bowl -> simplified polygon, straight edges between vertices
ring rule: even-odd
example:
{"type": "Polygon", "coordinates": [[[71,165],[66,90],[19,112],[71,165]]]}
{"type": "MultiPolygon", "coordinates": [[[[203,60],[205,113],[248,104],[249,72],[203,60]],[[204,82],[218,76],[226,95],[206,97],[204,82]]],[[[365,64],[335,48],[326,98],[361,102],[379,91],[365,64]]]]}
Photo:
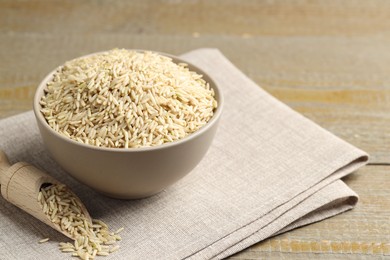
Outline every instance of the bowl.
{"type": "MultiPolygon", "coordinates": [[[[187,63],[189,69],[202,75],[214,90],[218,106],[209,122],[197,131],[180,140],[156,146],[136,148],[108,148],[89,145],[78,142],[59,134],[50,127],[40,111],[41,107],[39,102],[44,93],[45,86],[51,79],[58,68],[49,73],[38,86],[34,98],[33,109],[42,139],[47,150],[54,160],[67,172],[76,179],[99,192],[114,198],[133,199],[148,197],[161,191],[173,184],[186,175],[202,160],[210,146],[216,133],[223,106],[223,97],[219,87],[208,74],[189,62],[168,54],[156,52],[162,55],[171,57],[175,63],[187,63]]],[[[93,55],[99,53],[93,53],[85,56],[93,55]]],[[[134,50],[143,52],[145,50],[134,50]]]]}

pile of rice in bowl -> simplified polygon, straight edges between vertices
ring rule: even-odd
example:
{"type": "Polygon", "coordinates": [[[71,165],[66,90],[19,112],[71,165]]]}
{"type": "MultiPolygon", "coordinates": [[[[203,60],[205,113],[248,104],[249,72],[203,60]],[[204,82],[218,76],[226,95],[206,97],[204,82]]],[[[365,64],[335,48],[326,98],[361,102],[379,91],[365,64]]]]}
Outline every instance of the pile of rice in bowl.
{"type": "Polygon", "coordinates": [[[171,58],[151,52],[138,52],[121,49],[115,49],[110,51],[76,59],[67,62],[55,72],[51,81],[47,83],[45,92],[40,101],[41,111],[51,128],[63,135],[79,142],[99,147],[120,148],[134,148],[160,145],[169,142],[179,140],[201,128],[212,118],[214,111],[217,107],[214,90],[203,80],[201,75],[189,70],[186,64],[175,64],[171,58]]]}

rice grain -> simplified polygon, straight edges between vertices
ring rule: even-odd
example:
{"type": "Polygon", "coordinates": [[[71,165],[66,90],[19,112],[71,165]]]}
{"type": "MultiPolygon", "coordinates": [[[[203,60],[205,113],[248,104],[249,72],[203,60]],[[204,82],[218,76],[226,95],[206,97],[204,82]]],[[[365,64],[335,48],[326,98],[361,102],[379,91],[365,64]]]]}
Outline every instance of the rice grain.
{"type": "Polygon", "coordinates": [[[40,240],[39,239],[39,243],[44,243],[50,240],[48,239],[50,238],[45,238],[40,240]]]}
{"type": "Polygon", "coordinates": [[[119,148],[131,148],[160,145],[164,143],[179,140],[203,127],[212,117],[217,106],[214,91],[204,79],[198,74],[189,70],[186,63],[177,64],[173,62],[171,58],[151,52],[138,52],[121,49],[116,49],[110,51],[76,59],[67,62],[53,75],[53,79],[48,83],[45,92],[40,101],[42,113],[51,128],[65,136],[79,142],[100,147],[119,148]]]}
{"type": "MultiPolygon", "coordinates": [[[[59,243],[59,247],[62,252],[68,252],[72,253],[72,256],[77,256],[82,259],[94,259],[98,255],[107,256],[112,250],[116,251],[119,247],[115,245],[117,241],[121,240],[120,236],[109,231],[108,226],[100,220],[92,220],[92,222],[87,218],[82,209],[80,203],[73,194],[67,189],[65,185],[53,184],[41,189],[37,198],[41,205],[43,211],[52,222],[57,225],[62,230],[70,235],[74,238],[74,244],[61,242],[59,243]]],[[[47,242],[50,238],[46,238],[39,241],[39,243],[47,242]]]]}

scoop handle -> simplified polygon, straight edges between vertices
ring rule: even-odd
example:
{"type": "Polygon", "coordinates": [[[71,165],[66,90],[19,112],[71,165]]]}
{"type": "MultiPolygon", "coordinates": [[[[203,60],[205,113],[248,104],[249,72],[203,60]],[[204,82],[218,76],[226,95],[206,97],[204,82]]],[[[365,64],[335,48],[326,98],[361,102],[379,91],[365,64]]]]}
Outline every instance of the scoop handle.
{"type": "Polygon", "coordinates": [[[42,211],[38,202],[37,197],[41,186],[45,183],[59,183],[56,180],[47,174],[28,163],[24,162],[18,162],[12,165],[11,166],[6,154],[0,150],[0,174],[1,194],[3,198],[22,209],[34,216],[38,217],[42,217],[42,211]]]}
{"type": "Polygon", "coordinates": [[[43,183],[59,183],[55,179],[33,166],[25,162],[18,162],[12,165],[11,166],[5,153],[0,150],[0,184],[1,194],[4,199],[45,223],[53,228],[70,237],[69,235],[63,232],[58,226],[53,224],[50,220],[44,213],[38,200],[38,194],[43,183]]]}
{"type": "Polygon", "coordinates": [[[0,186],[3,182],[3,179],[6,172],[10,167],[10,164],[7,156],[1,149],[0,152],[0,186]]]}
{"type": "MultiPolygon", "coordinates": [[[[60,184],[58,181],[46,173],[30,164],[25,162],[20,162],[10,165],[9,161],[5,153],[0,150],[0,184],[1,194],[4,199],[45,223],[60,232],[72,239],[75,239],[69,233],[65,232],[57,225],[51,222],[48,216],[43,211],[38,199],[39,191],[43,184],[60,184]]],[[[91,218],[88,212],[77,196],[73,194],[82,206],[82,211],[89,220],[91,218]]]]}

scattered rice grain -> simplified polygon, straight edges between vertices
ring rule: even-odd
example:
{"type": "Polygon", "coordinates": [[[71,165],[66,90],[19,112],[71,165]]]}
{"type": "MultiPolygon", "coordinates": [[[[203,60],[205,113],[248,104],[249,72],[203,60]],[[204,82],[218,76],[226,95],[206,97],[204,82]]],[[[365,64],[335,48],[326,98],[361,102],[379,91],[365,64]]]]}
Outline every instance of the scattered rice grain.
{"type": "Polygon", "coordinates": [[[115,233],[116,234],[118,234],[124,230],[124,227],[122,227],[118,229],[115,233]]]}
{"type": "MultiPolygon", "coordinates": [[[[76,256],[82,259],[94,259],[97,255],[106,256],[113,250],[117,250],[116,242],[120,240],[120,236],[114,233],[109,231],[108,226],[100,220],[92,220],[92,222],[88,219],[81,208],[81,204],[75,196],[63,185],[54,184],[41,189],[38,196],[42,209],[48,218],[52,219],[52,222],[58,225],[60,229],[67,233],[74,238],[74,244],[61,242],[59,245],[60,250],[65,253],[66,252],[72,253],[72,256],[76,256]],[[62,210],[58,210],[60,205],[62,210]]],[[[39,241],[39,243],[47,242],[50,238],[46,238],[39,241]]]]}
{"type": "Polygon", "coordinates": [[[49,241],[49,238],[46,238],[39,240],[39,243],[44,243],[49,241]]]}

